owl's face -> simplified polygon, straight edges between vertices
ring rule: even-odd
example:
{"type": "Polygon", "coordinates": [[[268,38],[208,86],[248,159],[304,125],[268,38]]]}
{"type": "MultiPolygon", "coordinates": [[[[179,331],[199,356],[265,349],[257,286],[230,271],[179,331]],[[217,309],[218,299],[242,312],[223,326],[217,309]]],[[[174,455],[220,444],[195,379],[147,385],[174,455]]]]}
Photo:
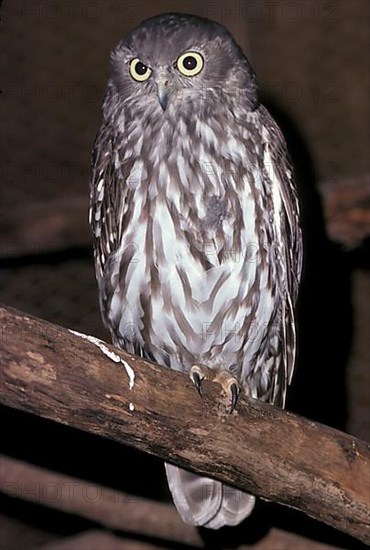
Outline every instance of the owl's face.
{"type": "Polygon", "coordinates": [[[131,108],[148,109],[164,117],[170,112],[174,114],[193,109],[202,109],[215,101],[221,102],[238,96],[247,108],[249,103],[254,104],[256,95],[254,74],[248,62],[235,42],[226,29],[211,21],[192,16],[177,14],[166,14],[145,21],[135,29],[117,46],[112,55],[113,76],[111,80],[120,101],[128,102],[131,108]]]}

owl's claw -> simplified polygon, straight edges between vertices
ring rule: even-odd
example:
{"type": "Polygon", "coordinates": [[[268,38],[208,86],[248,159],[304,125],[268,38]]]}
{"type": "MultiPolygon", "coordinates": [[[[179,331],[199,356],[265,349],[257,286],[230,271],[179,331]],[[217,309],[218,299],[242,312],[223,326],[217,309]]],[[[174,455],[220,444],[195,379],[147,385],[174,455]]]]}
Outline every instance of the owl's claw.
{"type": "Polygon", "coordinates": [[[229,402],[229,406],[227,408],[228,413],[232,414],[236,407],[239,395],[241,392],[241,387],[239,383],[235,377],[226,370],[222,370],[215,376],[214,381],[218,382],[221,386],[224,391],[229,402]]]}
{"type": "Polygon", "coordinates": [[[205,378],[205,375],[204,370],[200,367],[196,365],[195,365],[191,367],[190,372],[190,378],[191,380],[195,386],[200,396],[202,396],[202,390],[201,386],[202,380],[206,379],[205,378]]]}
{"type": "Polygon", "coordinates": [[[194,374],[193,372],[193,377],[192,379],[195,386],[200,396],[202,396],[201,381],[200,375],[196,372],[194,374]]]}
{"type": "Polygon", "coordinates": [[[200,396],[202,396],[202,380],[207,379],[212,380],[220,384],[226,395],[229,404],[227,408],[227,413],[232,414],[236,407],[239,396],[241,392],[241,388],[236,378],[226,370],[216,371],[204,366],[193,365],[190,370],[190,378],[197,390],[200,396]]]}
{"type": "Polygon", "coordinates": [[[235,409],[237,404],[238,398],[240,392],[240,388],[238,384],[234,383],[232,383],[230,388],[231,390],[231,405],[229,413],[231,414],[235,409]]]}

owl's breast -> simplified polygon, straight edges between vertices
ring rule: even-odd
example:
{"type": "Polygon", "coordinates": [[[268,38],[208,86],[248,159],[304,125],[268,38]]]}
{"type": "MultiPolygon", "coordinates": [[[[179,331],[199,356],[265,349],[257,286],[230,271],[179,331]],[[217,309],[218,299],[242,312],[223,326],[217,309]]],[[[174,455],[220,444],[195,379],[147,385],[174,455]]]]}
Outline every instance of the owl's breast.
{"type": "Polygon", "coordinates": [[[271,289],[268,288],[269,270],[256,224],[258,205],[247,178],[243,183],[242,193],[236,187],[231,176],[228,185],[213,173],[205,180],[200,172],[196,180],[194,167],[184,167],[179,154],[176,165],[169,163],[159,165],[148,179],[148,170],[139,164],[142,176],[136,190],[122,237],[121,247],[115,254],[111,279],[113,291],[109,313],[111,325],[116,327],[118,340],[123,340],[128,333],[160,363],[169,364],[174,368],[187,368],[195,356],[207,364],[223,356],[215,351],[222,346],[225,362],[234,363],[245,342],[246,325],[245,320],[259,312],[261,323],[268,324],[273,306],[271,289]],[[262,289],[262,299],[259,303],[251,294],[256,285],[262,289]],[[132,253],[126,254],[128,246],[132,253]],[[235,332],[235,339],[229,336],[235,332]]]}

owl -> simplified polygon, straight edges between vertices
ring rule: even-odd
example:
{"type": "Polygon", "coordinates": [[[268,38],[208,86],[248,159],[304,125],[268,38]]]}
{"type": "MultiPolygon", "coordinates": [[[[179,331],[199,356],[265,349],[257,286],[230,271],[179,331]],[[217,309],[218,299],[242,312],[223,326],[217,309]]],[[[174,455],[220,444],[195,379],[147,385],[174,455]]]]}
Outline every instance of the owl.
{"type": "MultiPolygon", "coordinates": [[[[226,410],[233,413],[240,393],[283,407],[295,363],[296,335],[294,313],[301,273],[302,247],[298,204],[294,178],[284,139],[277,125],[259,100],[255,75],[246,57],[225,28],[209,20],[182,14],[164,14],[144,21],[118,44],[111,55],[111,72],[103,105],[103,120],[95,142],[92,159],[90,222],[93,233],[96,272],[102,317],[116,347],[189,375],[200,393],[203,379],[211,374],[227,395],[226,410]]],[[[175,505],[186,523],[217,529],[225,525],[236,525],[251,513],[255,498],[215,480],[166,464],[166,474],[175,505]]]]}

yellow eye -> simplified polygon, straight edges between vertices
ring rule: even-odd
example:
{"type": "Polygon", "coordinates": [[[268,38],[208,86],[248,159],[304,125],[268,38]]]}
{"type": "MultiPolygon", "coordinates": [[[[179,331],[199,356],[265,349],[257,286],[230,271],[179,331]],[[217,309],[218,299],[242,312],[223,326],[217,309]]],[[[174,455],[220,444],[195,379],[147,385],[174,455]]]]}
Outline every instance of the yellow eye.
{"type": "Polygon", "coordinates": [[[180,56],[177,60],[177,67],[180,72],[184,75],[189,77],[197,75],[203,69],[204,63],[203,57],[199,53],[195,52],[186,52],[180,56]]]}
{"type": "Polygon", "coordinates": [[[141,82],[142,82],[146,80],[151,76],[152,70],[141,62],[138,58],[135,58],[130,62],[129,67],[130,74],[134,80],[141,82]]]}

